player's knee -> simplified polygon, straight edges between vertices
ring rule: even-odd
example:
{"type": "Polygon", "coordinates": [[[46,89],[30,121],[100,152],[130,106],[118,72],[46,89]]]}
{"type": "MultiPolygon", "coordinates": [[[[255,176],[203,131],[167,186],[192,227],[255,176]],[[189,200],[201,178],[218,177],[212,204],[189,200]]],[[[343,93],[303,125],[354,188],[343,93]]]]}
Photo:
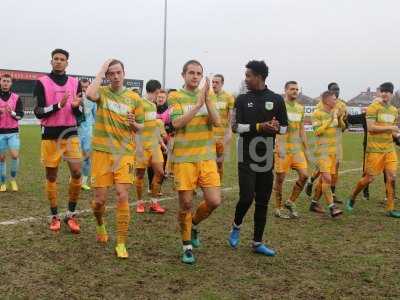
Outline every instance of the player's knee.
{"type": "Polygon", "coordinates": [[[46,177],[47,181],[51,182],[52,183],[56,182],[57,178],[57,175],[53,174],[47,174],[46,177]]]}
{"type": "Polygon", "coordinates": [[[100,205],[104,205],[106,201],[106,194],[102,191],[98,189],[95,189],[94,196],[94,198],[93,203],[96,204],[100,205]]]}
{"type": "Polygon", "coordinates": [[[299,179],[299,181],[303,184],[305,184],[307,181],[309,177],[308,176],[304,174],[300,174],[299,179]]]}
{"type": "Polygon", "coordinates": [[[220,207],[221,201],[221,197],[216,196],[214,197],[213,197],[209,199],[207,199],[207,206],[212,210],[216,209],[219,205],[220,207]]]}
{"type": "Polygon", "coordinates": [[[157,169],[156,172],[156,176],[159,178],[163,178],[164,176],[164,171],[161,167],[160,169],[157,169]]]}
{"type": "Polygon", "coordinates": [[[284,181],[284,176],[280,175],[282,174],[277,173],[276,180],[275,182],[279,185],[282,185],[284,181]]]}
{"type": "Polygon", "coordinates": [[[396,180],[396,175],[392,174],[391,173],[388,177],[387,175],[387,179],[390,183],[394,183],[396,180]]]}
{"type": "Polygon", "coordinates": [[[145,170],[146,169],[136,169],[136,177],[141,180],[142,179],[144,178],[145,170]]]}
{"type": "Polygon", "coordinates": [[[75,170],[71,171],[71,177],[75,179],[77,179],[81,178],[81,171],[79,170],[75,170]]]}
{"type": "Polygon", "coordinates": [[[128,192],[127,190],[119,189],[116,192],[118,201],[124,201],[128,199],[128,192]]]}
{"type": "Polygon", "coordinates": [[[184,211],[192,211],[192,203],[188,201],[181,201],[181,210],[184,211]]]}
{"type": "Polygon", "coordinates": [[[323,183],[327,184],[331,184],[332,182],[331,177],[329,176],[324,175],[322,178],[323,183]]]}
{"type": "Polygon", "coordinates": [[[366,175],[366,179],[368,183],[369,184],[373,182],[374,181],[374,177],[370,175],[366,175]]]}

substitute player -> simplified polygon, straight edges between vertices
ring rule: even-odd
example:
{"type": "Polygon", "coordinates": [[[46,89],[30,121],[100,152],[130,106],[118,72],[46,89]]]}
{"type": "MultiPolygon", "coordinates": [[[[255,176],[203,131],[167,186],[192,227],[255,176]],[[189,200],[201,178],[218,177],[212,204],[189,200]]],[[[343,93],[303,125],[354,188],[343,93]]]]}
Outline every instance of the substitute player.
{"type": "Polygon", "coordinates": [[[41,159],[46,171],[46,189],[47,197],[50,203],[50,208],[52,216],[50,227],[52,231],[59,231],[61,226],[60,218],[58,214],[57,197],[58,188],[57,181],[58,169],[62,158],[67,162],[70,173],[68,210],[64,220],[72,233],[80,233],[80,227],[76,217],[75,211],[81,188],[81,160],[82,156],[80,146],[77,129],[77,119],[82,114],[81,99],[81,88],[77,79],[66,75],[66,69],[68,65],[69,53],[62,49],[55,49],[51,54],[52,73],[39,78],[35,87],[34,94],[37,104],[34,110],[35,115],[41,122],[42,135],[41,150],[41,159]]]}
{"type": "Polygon", "coordinates": [[[8,74],[3,74],[0,79],[0,192],[4,192],[7,190],[6,181],[6,151],[10,151],[11,160],[10,173],[11,181],[10,179],[11,190],[15,192],[18,191],[18,186],[16,181],[19,165],[19,151],[20,147],[19,126],[18,121],[24,117],[23,104],[19,96],[11,91],[12,83],[12,77],[8,74]]]}

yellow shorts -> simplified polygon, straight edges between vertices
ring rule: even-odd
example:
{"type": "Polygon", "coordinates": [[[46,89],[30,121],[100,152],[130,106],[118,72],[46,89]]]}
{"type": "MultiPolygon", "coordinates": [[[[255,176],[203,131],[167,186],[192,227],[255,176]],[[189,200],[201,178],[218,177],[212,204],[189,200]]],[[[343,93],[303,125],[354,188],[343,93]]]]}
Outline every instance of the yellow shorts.
{"type": "Polygon", "coordinates": [[[77,136],[73,136],[67,139],[47,140],[41,140],[41,161],[45,167],[54,168],[58,167],[62,158],[69,161],[74,162],[78,162],[82,159],[82,155],[80,145],[80,141],[77,136]]]}
{"type": "Polygon", "coordinates": [[[209,160],[192,163],[173,163],[174,182],[176,190],[181,191],[190,190],[194,190],[198,187],[220,187],[220,179],[215,160],[209,160]]]}
{"type": "Polygon", "coordinates": [[[145,169],[150,166],[151,166],[152,163],[163,163],[164,161],[163,152],[162,154],[161,147],[159,146],[155,148],[145,149],[144,149],[142,155],[137,154],[136,157],[135,168],[140,169],[145,169]]]}
{"type": "Polygon", "coordinates": [[[318,168],[320,172],[325,173],[336,174],[336,155],[329,155],[327,156],[322,158],[318,158],[316,161],[317,168],[318,168]]]}
{"type": "Polygon", "coordinates": [[[307,170],[307,161],[303,151],[300,152],[295,154],[287,154],[283,157],[279,157],[278,153],[275,153],[275,171],[278,173],[286,173],[291,169],[300,170],[304,169],[307,170]]]}
{"type": "Polygon", "coordinates": [[[216,147],[216,153],[217,157],[219,157],[223,156],[224,152],[224,144],[223,139],[219,139],[218,141],[217,139],[215,143],[216,147]]]}
{"type": "Polygon", "coordinates": [[[366,154],[365,163],[366,169],[365,169],[367,174],[374,176],[380,175],[385,170],[391,171],[395,173],[397,170],[397,155],[395,151],[391,152],[385,153],[368,153],[366,154]]]}
{"type": "Polygon", "coordinates": [[[109,187],[116,183],[123,184],[132,184],[134,180],[134,155],[118,155],[105,152],[97,151],[92,151],[91,161],[92,165],[91,170],[92,186],[96,188],[97,187],[109,187]]]}

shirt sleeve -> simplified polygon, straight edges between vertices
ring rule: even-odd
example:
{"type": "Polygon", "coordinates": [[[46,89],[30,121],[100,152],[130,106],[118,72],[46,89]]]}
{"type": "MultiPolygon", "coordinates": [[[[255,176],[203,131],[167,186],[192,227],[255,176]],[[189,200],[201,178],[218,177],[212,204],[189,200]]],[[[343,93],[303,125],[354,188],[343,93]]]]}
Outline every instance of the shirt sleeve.
{"type": "Polygon", "coordinates": [[[235,99],[231,94],[228,101],[228,110],[232,110],[234,108],[235,100],[235,99]]]}
{"type": "Polygon", "coordinates": [[[377,110],[373,104],[369,105],[371,106],[368,106],[366,113],[366,119],[368,120],[375,121],[376,123],[377,119],[377,110]]]}
{"type": "MultiPolygon", "coordinates": [[[[84,113],[84,109],[82,104],[77,107],[72,108],[72,111],[75,117],[79,119],[80,118],[81,118],[84,113]]],[[[82,89],[81,84],[82,83],[78,82],[77,95],[75,96],[82,96],[82,89]]]]}
{"type": "Polygon", "coordinates": [[[40,119],[44,118],[49,116],[60,109],[58,103],[53,105],[47,106],[46,105],[46,100],[45,95],[44,88],[41,82],[38,80],[36,83],[34,91],[34,97],[36,100],[36,105],[34,109],[34,113],[37,118],[40,119]]]}
{"type": "Polygon", "coordinates": [[[170,115],[171,121],[173,121],[181,117],[184,113],[181,105],[176,95],[172,94],[168,98],[168,102],[170,109],[170,115]]]}
{"type": "Polygon", "coordinates": [[[167,135],[163,122],[159,119],[157,119],[157,123],[160,133],[161,137],[165,137],[167,135]]]}
{"type": "Polygon", "coordinates": [[[23,103],[20,97],[19,96],[16,105],[15,111],[13,117],[16,120],[21,120],[24,116],[24,112],[23,103]]]}
{"type": "Polygon", "coordinates": [[[139,99],[141,98],[137,98],[135,101],[134,108],[135,121],[140,124],[143,124],[144,122],[144,111],[143,102],[139,99]]]}
{"type": "Polygon", "coordinates": [[[286,107],[285,103],[283,99],[279,94],[277,98],[278,102],[278,106],[276,119],[279,121],[280,127],[280,134],[285,134],[288,126],[288,119],[286,107]]]}

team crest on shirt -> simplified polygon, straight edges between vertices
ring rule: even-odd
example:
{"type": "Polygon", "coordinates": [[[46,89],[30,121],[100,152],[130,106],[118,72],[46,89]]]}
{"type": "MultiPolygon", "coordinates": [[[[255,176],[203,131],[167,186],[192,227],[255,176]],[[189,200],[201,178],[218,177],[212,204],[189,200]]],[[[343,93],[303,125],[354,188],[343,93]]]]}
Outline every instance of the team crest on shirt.
{"type": "Polygon", "coordinates": [[[288,116],[288,120],[292,122],[300,122],[301,120],[302,115],[298,113],[287,112],[289,113],[287,113],[288,116]]]}
{"type": "Polygon", "coordinates": [[[226,107],[226,103],[221,101],[218,101],[216,104],[216,108],[220,110],[221,109],[225,109],[226,107]]]}
{"type": "Polygon", "coordinates": [[[268,110],[272,110],[274,106],[273,102],[265,102],[265,109],[268,110]]]}
{"type": "Polygon", "coordinates": [[[145,115],[145,120],[147,121],[151,121],[156,119],[156,112],[146,112],[145,115]]]}
{"type": "Polygon", "coordinates": [[[378,121],[380,122],[393,123],[395,120],[395,116],[391,114],[388,114],[382,113],[378,115],[378,121]]]}
{"type": "MultiPolygon", "coordinates": [[[[208,115],[208,111],[206,106],[204,103],[203,105],[196,114],[195,116],[204,116],[208,115]]],[[[183,112],[186,113],[193,109],[194,105],[187,105],[183,107],[183,112]]]]}

